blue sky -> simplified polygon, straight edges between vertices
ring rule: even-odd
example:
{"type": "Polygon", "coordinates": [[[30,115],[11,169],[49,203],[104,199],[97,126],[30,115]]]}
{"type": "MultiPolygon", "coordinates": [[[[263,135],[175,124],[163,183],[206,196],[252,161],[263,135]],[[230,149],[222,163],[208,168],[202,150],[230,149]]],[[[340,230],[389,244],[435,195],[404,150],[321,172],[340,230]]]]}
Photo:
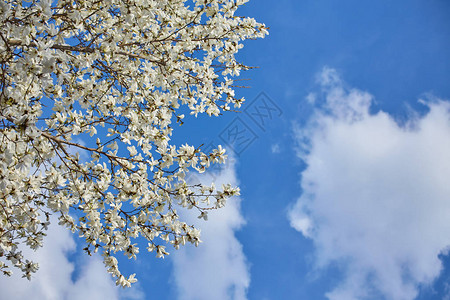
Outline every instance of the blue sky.
{"type": "MultiPolygon", "coordinates": [[[[254,17],[271,28],[265,40],[248,41],[239,55],[242,62],[259,68],[242,74],[252,88],[236,91],[247,99],[241,114],[226,114],[220,118],[188,118],[174,135],[175,141],[201,145],[231,143],[233,130],[245,129],[246,133],[229,150],[231,162],[227,168],[194,179],[204,181],[231,181],[241,185],[241,197],[230,201],[226,209],[210,216],[209,222],[203,223],[204,244],[196,249],[187,248],[162,260],[142,252],[138,261],[121,260],[125,273],[137,273],[139,283],[127,292],[114,287],[97,258],[85,258],[77,239],[58,229],[52,229],[49,243],[55,247],[41,252],[42,275],[33,282],[0,280],[5,299],[21,299],[33,295],[44,295],[49,299],[88,299],[97,293],[97,299],[216,299],[220,300],[329,299],[333,300],[356,299],[450,299],[450,259],[446,254],[450,241],[450,104],[450,25],[450,2],[443,0],[417,1],[253,0],[239,10],[239,14],[254,17]],[[266,116],[261,119],[255,113],[255,107],[266,116]],[[44,269],[45,262],[54,264],[44,269]]],[[[186,218],[196,222],[196,218],[187,214],[186,218]]]]}

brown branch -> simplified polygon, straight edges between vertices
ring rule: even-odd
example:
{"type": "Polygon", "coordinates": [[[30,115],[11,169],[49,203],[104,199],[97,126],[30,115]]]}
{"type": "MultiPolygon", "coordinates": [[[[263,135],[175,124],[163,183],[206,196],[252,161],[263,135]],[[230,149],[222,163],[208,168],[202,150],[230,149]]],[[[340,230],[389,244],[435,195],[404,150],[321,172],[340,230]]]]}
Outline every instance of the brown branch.
{"type": "MultiPolygon", "coordinates": [[[[86,53],[93,53],[97,50],[88,46],[77,46],[65,45],[61,45],[55,44],[57,45],[53,45],[49,48],[53,49],[65,51],[79,52],[86,53]]],[[[112,52],[115,54],[127,56],[130,58],[134,58],[143,59],[157,64],[164,65],[165,65],[165,61],[161,61],[151,60],[145,57],[133,53],[129,53],[125,51],[118,51],[116,52],[112,52]]],[[[37,47],[36,43],[32,42],[30,44],[26,45],[23,44],[21,40],[8,40],[7,42],[5,41],[8,48],[9,48],[9,45],[16,46],[26,46],[37,47]]]]}

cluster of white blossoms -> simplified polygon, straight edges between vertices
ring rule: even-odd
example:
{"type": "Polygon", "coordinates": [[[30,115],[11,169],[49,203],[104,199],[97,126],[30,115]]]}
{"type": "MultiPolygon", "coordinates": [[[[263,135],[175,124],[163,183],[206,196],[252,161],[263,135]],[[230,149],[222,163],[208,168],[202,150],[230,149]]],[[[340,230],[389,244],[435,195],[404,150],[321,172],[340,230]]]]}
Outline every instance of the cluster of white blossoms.
{"type": "Polygon", "coordinates": [[[226,156],[221,146],[209,153],[189,145],[176,146],[170,143],[173,123],[183,124],[182,113],[217,115],[240,106],[243,100],[235,97],[232,78],[248,67],[236,61],[235,55],[246,39],[263,38],[268,28],[251,18],[235,16],[236,9],[247,0],[0,0],[0,271],[8,275],[15,266],[28,278],[38,269],[37,263],[27,260],[20,249],[25,245],[35,250],[41,246],[52,214],[58,215],[60,225],[65,226],[85,239],[87,253],[101,251],[107,269],[117,280],[117,285],[128,286],[135,281],[134,274],[126,277],[119,271],[116,254],[121,252],[134,259],[140,250],[141,237],[146,239],[144,247],[162,257],[168,254],[167,246],[178,247],[187,243],[199,244],[199,230],[179,219],[177,209],[196,209],[204,219],[208,210],[222,207],[228,197],[239,194],[239,189],[227,185],[217,188],[213,186],[191,185],[185,179],[188,172],[202,172],[214,163],[223,163],[226,156]],[[89,154],[89,159],[79,157],[81,151],[89,154]]]}

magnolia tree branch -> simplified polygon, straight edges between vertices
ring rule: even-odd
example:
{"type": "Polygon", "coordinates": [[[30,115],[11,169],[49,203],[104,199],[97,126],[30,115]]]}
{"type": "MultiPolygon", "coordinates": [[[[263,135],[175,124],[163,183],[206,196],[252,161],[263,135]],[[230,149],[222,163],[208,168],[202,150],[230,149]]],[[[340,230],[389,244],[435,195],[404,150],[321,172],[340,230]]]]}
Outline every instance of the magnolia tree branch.
{"type": "Polygon", "coordinates": [[[39,0],[23,6],[21,1],[6,0],[0,3],[0,272],[9,276],[15,268],[30,280],[39,265],[22,254],[23,248],[37,249],[41,247],[53,213],[59,224],[84,238],[86,253],[101,252],[107,270],[120,286],[129,286],[137,280],[134,275],[121,274],[116,256],[120,252],[133,259],[143,249],[156,253],[157,258],[167,256],[171,247],[177,249],[187,243],[200,244],[200,231],[180,218],[178,210],[195,209],[206,221],[208,210],[224,207],[228,198],[239,194],[239,189],[228,184],[221,187],[193,184],[186,179],[190,172],[204,172],[213,164],[224,163],[226,156],[222,146],[205,153],[201,146],[190,145],[188,139],[181,147],[171,143],[174,122],[183,125],[184,113],[219,116],[225,111],[237,110],[244,100],[235,96],[233,78],[249,68],[234,58],[245,40],[265,37],[268,28],[251,18],[235,16],[235,12],[246,0],[218,0],[170,1],[115,0],[111,1],[87,0],[39,0]],[[139,236],[148,240],[145,244],[139,243],[139,236]]]}

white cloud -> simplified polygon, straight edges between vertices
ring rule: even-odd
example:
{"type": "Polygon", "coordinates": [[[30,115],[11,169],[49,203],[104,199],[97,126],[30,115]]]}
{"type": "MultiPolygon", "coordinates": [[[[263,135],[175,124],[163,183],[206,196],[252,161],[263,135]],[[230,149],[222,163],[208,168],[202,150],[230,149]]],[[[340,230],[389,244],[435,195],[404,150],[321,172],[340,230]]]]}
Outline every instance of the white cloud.
{"type": "Polygon", "coordinates": [[[317,110],[309,125],[296,131],[300,148],[299,155],[307,165],[301,177],[302,195],[289,212],[290,224],[305,236],[312,239],[316,248],[316,262],[319,270],[333,263],[343,267],[344,277],[339,285],[327,294],[328,299],[337,300],[365,299],[372,297],[400,300],[415,299],[419,285],[429,285],[442,271],[442,263],[437,255],[445,253],[450,245],[450,102],[434,100],[428,104],[429,112],[421,117],[413,114],[409,122],[401,126],[388,114],[382,111],[372,114],[368,110],[374,98],[369,94],[356,89],[347,89],[334,69],[325,68],[319,78],[325,100],[322,108],[317,110]]]}
{"type": "MultiPolygon", "coordinates": [[[[76,264],[81,266],[79,274],[76,279],[72,279],[76,265],[67,258],[72,254],[79,255],[75,252],[76,245],[71,232],[61,226],[57,225],[57,220],[54,219],[52,225],[49,226],[48,234],[44,241],[44,246],[35,252],[24,248],[24,252],[27,258],[30,258],[39,263],[40,268],[33,276],[31,282],[21,277],[20,271],[14,270],[13,276],[9,278],[2,276],[0,283],[1,299],[22,300],[35,299],[58,300],[115,299],[138,299],[131,296],[141,294],[139,287],[132,288],[128,293],[123,295],[115,285],[103,264],[100,257],[97,255],[90,257],[80,252],[80,261],[76,264]]],[[[141,296],[138,298],[142,299],[145,297],[141,296]]]]}
{"type": "Polygon", "coordinates": [[[100,258],[98,256],[93,258],[85,258],[84,261],[80,276],[74,282],[70,282],[67,292],[67,300],[99,299],[119,299],[119,295],[118,290],[110,276],[105,272],[105,268],[100,258]]]}
{"type": "MultiPolygon", "coordinates": [[[[198,213],[191,211],[182,216],[201,230],[201,238],[203,242],[197,247],[185,246],[171,253],[173,260],[175,281],[178,291],[178,299],[183,300],[208,300],[212,299],[221,300],[246,300],[246,291],[250,282],[250,275],[242,247],[234,233],[245,224],[240,212],[240,197],[233,197],[227,201],[226,207],[208,213],[208,221],[198,220],[198,213]]],[[[204,184],[209,184],[213,179],[218,188],[224,183],[230,183],[235,187],[238,183],[236,177],[234,163],[231,163],[219,173],[212,176],[205,174],[197,178],[204,184]]]]}
{"type": "Polygon", "coordinates": [[[281,149],[278,143],[277,144],[273,144],[271,147],[271,151],[273,154],[277,154],[280,153],[281,149]]]}

